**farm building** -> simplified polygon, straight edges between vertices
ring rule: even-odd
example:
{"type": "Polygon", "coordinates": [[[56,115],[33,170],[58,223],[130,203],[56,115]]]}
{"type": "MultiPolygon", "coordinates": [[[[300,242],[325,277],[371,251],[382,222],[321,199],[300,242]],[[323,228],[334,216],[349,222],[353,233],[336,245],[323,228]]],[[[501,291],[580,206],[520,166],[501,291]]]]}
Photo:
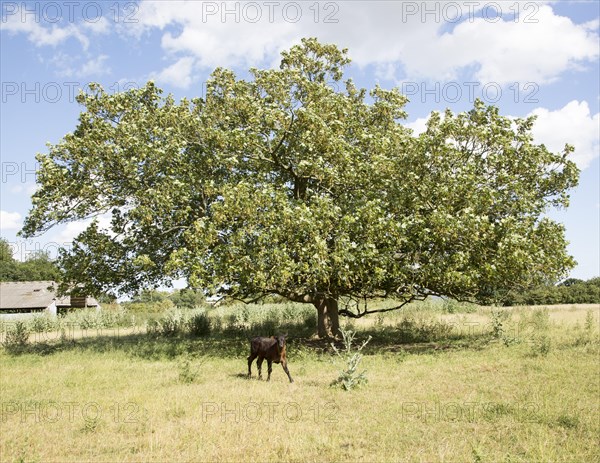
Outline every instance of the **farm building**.
{"type": "Polygon", "coordinates": [[[0,318],[9,318],[25,316],[37,313],[47,313],[52,315],[56,315],[67,311],[71,309],[84,308],[99,308],[98,302],[94,299],[90,297],[73,295],[58,298],[56,294],[57,287],[57,283],[53,281],[31,281],[27,282],[0,282],[0,318]]]}

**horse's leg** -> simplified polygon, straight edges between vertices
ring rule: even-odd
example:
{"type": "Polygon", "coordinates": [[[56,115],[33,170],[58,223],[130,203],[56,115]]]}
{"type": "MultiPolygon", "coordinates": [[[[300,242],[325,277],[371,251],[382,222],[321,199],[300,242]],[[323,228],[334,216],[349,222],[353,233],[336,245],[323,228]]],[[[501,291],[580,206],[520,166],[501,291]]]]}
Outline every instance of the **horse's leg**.
{"type": "Polygon", "coordinates": [[[257,361],[258,371],[258,379],[262,379],[262,363],[264,359],[264,358],[259,356],[257,361]]]}
{"type": "Polygon", "coordinates": [[[267,381],[270,381],[270,378],[272,370],[272,360],[268,359],[267,361],[268,365],[268,376],[267,381]]]}
{"type": "Polygon", "coordinates": [[[248,358],[248,376],[250,379],[251,375],[251,365],[254,360],[256,357],[256,355],[255,354],[251,354],[248,358]]]}
{"type": "Polygon", "coordinates": [[[293,380],[288,369],[287,365],[287,361],[285,360],[282,361],[282,366],[289,379],[290,383],[293,383],[293,380]]]}

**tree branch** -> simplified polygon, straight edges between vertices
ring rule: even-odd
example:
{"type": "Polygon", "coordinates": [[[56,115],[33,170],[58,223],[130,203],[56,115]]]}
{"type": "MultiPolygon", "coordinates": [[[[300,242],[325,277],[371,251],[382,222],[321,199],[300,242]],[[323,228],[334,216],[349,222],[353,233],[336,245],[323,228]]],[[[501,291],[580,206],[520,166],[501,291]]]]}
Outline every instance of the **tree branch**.
{"type": "Polygon", "coordinates": [[[405,300],[399,305],[391,308],[372,310],[367,310],[366,307],[364,311],[359,310],[355,313],[350,311],[346,309],[339,310],[337,314],[344,316],[357,319],[369,314],[387,312],[400,309],[410,302],[417,300],[421,301],[426,299],[429,295],[418,296],[413,294],[411,297],[405,300]]]}

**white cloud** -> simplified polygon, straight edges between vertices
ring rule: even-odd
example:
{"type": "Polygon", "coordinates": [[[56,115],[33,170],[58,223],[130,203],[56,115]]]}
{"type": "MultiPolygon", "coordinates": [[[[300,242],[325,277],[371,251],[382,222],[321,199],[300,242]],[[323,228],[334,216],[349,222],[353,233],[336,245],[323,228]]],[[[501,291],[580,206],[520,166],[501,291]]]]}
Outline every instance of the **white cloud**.
{"type": "Polygon", "coordinates": [[[244,66],[273,65],[279,57],[279,52],[298,42],[302,37],[317,36],[323,41],[335,42],[344,47],[350,47],[354,59],[359,65],[377,63],[384,64],[397,61],[399,48],[403,48],[402,41],[394,40],[424,28],[436,29],[437,25],[422,24],[418,18],[407,20],[405,24],[398,24],[401,13],[401,2],[330,2],[330,7],[304,2],[263,3],[225,2],[143,2],[137,15],[138,23],[127,29],[128,33],[141,37],[143,32],[158,29],[164,31],[161,42],[163,49],[172,54],[182,54],[195,57],[204,68],[244,66]]]}
{"type": "Polygon", "coordinates": [[[562,151],[566,143],[573,145],[575,149],[572,159],[581,169],[585,169],[593,160],[599,156],[600,146],[600,112],[592,116],[588,103],[584,101],[573,100],[560,109],[552,111],[545,108],[537,108],[528,115],[538,116],[533,128],[534,139],[538,143],[543,143],[550,151],[557,152],[562,151]]]}
{"type": "Polygon", "coordinates": [[[569,18],[556,15],[550,6],[541,6],[535,16],[536,23],[506,20],[491,23],[481,18],[461,23],[450,33],[444,34],[418,47],[407,49],[404,59],[409,75],[438,76],[444,79],[455,79],[462,68],[470,66],[478,67],[474,77],[481,82],[496,82],[502,84],[514,82],[535,82],[539,84],[555,80],[562,72],[598,58],[598,34],[591,29],[588,24],[576,25],[569,18]]]}
{"type": "Polygon", "coordinates": [[[3,16],[0,26],[0,30],[15,34],[22,33],[26,35],[29,41],[38,47],[45,46],[56,46],[72,38],[77,39],[85,50],[89,45],[89,39],[74,23],[66,24],[63,28],[56,24],[42,25],[45,23],[40,18],[33,15],[27,15],[23,17],[18,13],[13,15],[3,16]]]}
{"type": "Polygon", "coordinates": [[[430,117],[426,117],[422,118],[419,118],[412,122],[406,124],[406,127],[412,129],[415,136],[417,136],[426,131],[426,124],[429,118],[430,117]]]}
{"type": "Polygon", "coordinates": [[[72,243],[75,237],[77,237],[81,232],[85,231],[91,222],[91,220],[74,222],[66,224],[62,230],[58,233],[54,239],[56,242],[63,243],[72,243]]]}
{"type": "Polygon", "coordinates": [[[99,17],[94,21],[86,21],[83,23],[83,27],[88,30],[95,34],[104,34],[110,32],[110,22],[107,18],[103,17],[99,17]]]}
{"type": "Polygon", "coordinates": [[[21,220],[22,217],[20,213],[16,212],[11,212],[0,210],[0,230],[4,231],[9,230],[15,230],[20,229],[22,225],[21,220]]]}
{"type": "Polygon", "coordinates": [[[27,183],[18,184],[11,186],[9,190],[12,194],[24,193],[30,196],[31,195],[37,190],[38,186],[36,183],[32,182],[25,182],[27,183]]]}
{"type": "MultiPolygon", "coordinates": [[[[0,24],[0,31],[12,34],[24,34],[31,43],[38,47],[50,46],[55,47],[62,45],[70,39],[78,40],[84,50],[88,50],[90,43],[89,35],[107,34],[111,29],[109,20],[105,17],[98,17],[94,21],[86,20],[74,21],[71,17],[70,8],[62,7],[56,2],[47,10],[41,2],[33,5],[27,5],[23,2],[10,2],[10,6],[3,8],[2,17],[0,24]]],[[[71,7],[79,5],[75,3],[71,7]]]]}
{"type": "MultiPolygon", "coordinates": [[[[190,86],[192,63],[208,70],[218,66],[239,67],[272,65],[277,62],[280,51],[288,48],[302,37],[315,36],[326,42],[333,42],[349,48],[352,59],[360,66],[374,65],[379,76],[386,79],[447,81],[459,78],[465,70],[481,82],[497,82],[502,84],[533,82],[540,84],[555,80],[565,71],[576,69],[598,59],[598,19],[576,25],[570,18],[556,14],[551,3],[530,2],[526,4],[494,2],[457,2],[444,0],[437,2],[250,2],[144,1],[139,3],[133,23],[119,24],[113,28],[130,37],[144,37],[147,32],[162,31],[161,46],[166,53],[179,59],[174,64],[153,74],[182,88],[190,86]],[[474,11],[491,5],[502,8],[503,17],[475,18],[474,11]],[[514,10],[521,8],[521,15],[515,21],[514,10]],[[176,75],[178,71],[185,72],[179,79],[176,75]]],[[[70,38],[77,39],[86,50],[90,43],[89,34],[107,34],[112,28],[105,16],[93,23],[88,21],[66,24],[45,24],[37,16],[14,14],[7,17],[1,28],[12,33],[23,33],[37,46],[62,44],[70,38]]],[[[86,63],[95,71],[102,61],[86,63]]]]}
{"type": "Polygon", "coordinates": [[[78,67],[71,67],[71,65],[75,60],[71,57],[62,53],[58,53],[52,58],[49,61],[56,65],[57,69],[57,73],[60,77],[77,78],[97,78],[103,75],[109,74],[112,70],[105,63],[109,56],[103,54],[88,60],[78,67]]]}
{"type": "Polygon", "coordinates": [[[97,76],[106,74],[110,73],[110,68],[105,65],[105,61],[109,58],[103,54],[89,60],[85,63],[83,65],[77,73],[78,76],[97,76]]]}
{"type": "MultiPolygon", "coordinates": [[[[62,227],[53,238],[53,241],[66,245],[73,242],[73,241],[81,232],[85,231],[92,222],[93,219],[88,219],[84,220],[71,222],[62,227]]],[[[109,230],[111,219],[110,215],[105,214],[95,218],[98,222],[98,228],[101,230],[109,230]]]]}
{"type": "Polygon", "coordinates": [[[166,83],[182,89],[188,89],[194,80],[193,72],[195,59],[191,57],[185,57],[178,60],[178,61],[164,69],[158,73],[152,73],[149,78],[155,80],[160,83],[166,83]]]}
{"type": "MultiPolygon", "coordinates": [[[[383,78],[410,79],[453,80],[466,68],[480,81],[504,83],[532,81],[538,84],[555,80],[561,73],[598,59],[598,44],[597,20],[577,25],[569,18],[556,14],[550,5],[539,4],[530,11],[523,7],[518,21],[507,4],[503,3],[503,17],[494,22],[472,15],[473,2],[332,2],[328,10],[323,4],[302,3],[298,22],[291,21],[294,9],[283,10],[289,3],[279,3],[273,8],[257,1],[261,15],[257,22],[248,21],[258,15],[245,2],[142,2],[137,17],[139,22],[128,29],[129,33],[141,36],[145,31],[158,29],[164,31],[161,44],[168,53],[194,57],[200,66],[208,68],[219,66],[253,66],[271,64],[278,58],[279,51],[307,36],[317,36],[321,41],[333,42],[349,49],[354,62],[361,66],[374,64],[383,78]],[[449,4],[458,5],[461,20],[448,32],[447,27],[454,25],[442,20],[455,18],[451,9],[445,9],[449,4]]],[[[478,1],[474,8],[482,8],[486,4],[478,1]]]]}

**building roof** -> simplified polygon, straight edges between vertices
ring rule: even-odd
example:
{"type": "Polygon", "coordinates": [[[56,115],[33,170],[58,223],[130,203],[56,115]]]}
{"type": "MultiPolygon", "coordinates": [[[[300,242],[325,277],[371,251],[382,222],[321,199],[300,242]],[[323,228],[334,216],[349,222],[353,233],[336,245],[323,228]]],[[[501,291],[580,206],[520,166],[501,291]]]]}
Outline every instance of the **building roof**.
{"type": "MultiPolygon", "coordinates": [[[[53,281],[31,281],[27,282],[0,282],[0,309],[24,309],[47,308],[54,300],[57,306],[68,307],[71,305],[69,296],[57,298],[56,295],[57,284],[53,281]]],[[[86,306],[97,306],[98,302],[89,296],[86,301],[86,306]]]]}

